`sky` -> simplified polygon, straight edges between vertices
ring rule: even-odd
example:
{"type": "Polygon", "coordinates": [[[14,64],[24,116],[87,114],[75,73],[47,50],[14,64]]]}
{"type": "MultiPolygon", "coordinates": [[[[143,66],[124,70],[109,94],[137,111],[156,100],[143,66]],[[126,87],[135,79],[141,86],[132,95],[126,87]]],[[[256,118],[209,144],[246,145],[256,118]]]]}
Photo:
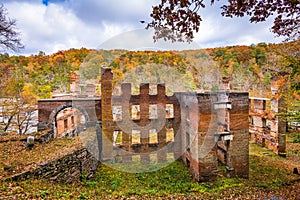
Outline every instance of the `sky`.
{"type": "Polygon", "coordinates": [[[173,44],[160,42],[160,44],[153,43],[151,30],[145,31],[145,24],[140,23],[141,19],[147,22],[151,20],[149,16],[151,12],[152,6],[157,4],[160,0],[0,0],[0,1],[7,9],[9,17],[17,20],[17,30],[20,34],[21,41],[25,45],[24,49],[16,54],[27,55],[38,54],[41,50],[47,54],[55,53],[60,50],[66,50],[72,48],[107,49],[120,48],[133,50],[146,48],[173,49],[188,49],[217,47],[237,45],[247,45],[256,44],[260,42],[273,43],[281,42],[284,39],[275,37],[270,31],[272,24],[272,19],[263,23],[253,24],[249,22],[247,17],[243,18],[226,18],[221,16],[220,3],[210,6],[208,3],[205,9],[199,10],[203,20],[199,31],[195,36],[193,44],[173,44]]]}

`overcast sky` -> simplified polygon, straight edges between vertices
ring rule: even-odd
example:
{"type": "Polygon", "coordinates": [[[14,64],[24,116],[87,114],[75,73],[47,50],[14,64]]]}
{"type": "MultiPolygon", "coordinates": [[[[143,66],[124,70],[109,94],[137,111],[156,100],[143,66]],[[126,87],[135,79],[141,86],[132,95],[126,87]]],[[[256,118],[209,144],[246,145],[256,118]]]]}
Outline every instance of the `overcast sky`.
{"type": "MultiPolygon", "coordinates": [[[[151,32],[140,30],[144,28],[146,24],[140,24],[140,20],[150,21],[149,15],[152,7],[159,0],[0,0],[7,9],[10,17],[17,19],[17,28],[21,35],[21,39],[26,48],[18,54],[28,55],[37,54],[40,50],[48,54],[72,48],[79,48],[83,47],[96,49],[101,48],[130,48],[136,49],[140,46],[152,46],[151,32]],[[129,33],[136,33],[135,38],[131,36],[129,38],[129,33]],[[137,43],[133,47],[128,44],[137,43]]],[[[209,6],[209,3],[206,8],[200,11],[203,19],[199,33],[197,33],[193,45],[183,45],[182,48],[197,48],[218,47],[232,45],[247,45],[256,44],[260,42],[275,43],[282,41],[282,38],[276,38],[269,30],[272,24],[272,21],[256,24],[250,24],[247,18],[236,18],[232,19],[222,17],[220,13],[219,5],[209,6]]]]}

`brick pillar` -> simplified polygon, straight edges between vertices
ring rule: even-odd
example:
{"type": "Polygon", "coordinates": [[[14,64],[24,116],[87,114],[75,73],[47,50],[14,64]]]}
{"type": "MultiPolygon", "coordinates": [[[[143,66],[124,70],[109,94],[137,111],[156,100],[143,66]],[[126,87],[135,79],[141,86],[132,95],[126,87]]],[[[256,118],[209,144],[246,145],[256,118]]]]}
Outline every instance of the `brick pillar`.
{"type": "MultiPolygon", "coordinates": [[[[131,95],[131,84],[129,83],[123,83],[122,85],[121,83],[122,100],[122,104],[121,102],[122,108],[122,121],[130,121],[131,123],[131,113],[130,101],[131,95]]],[[[128,124],[126,129],[122,128],[123,134],[123,136],[122,141],[123,139],[124,148],[123,148],[126,152],[123,156],[121,161],[125,163],[132,162],[131,148],[132,142],[132,127],[128,127],[131,126],[128,124]]]]}
{"type": "Polygon", "coordinates": [[[101,70],[101,92],[102,96],[101,97],[102,119],[102,159],[105,161],[113,158],[113,147],[112,143],[113,135],[113,127],[112,104],[112,83],[113,75],[111,71],[111,69],[102,67],[101,70]]]}
{"type": "MultiPolygon", "coordinates": [[[[166,128],[164,124],[164,127],[160,130],[158,130],[158,138],[159,152],[157,156],[158,160],[158,162],[165,162],[166,160],[167,155],[166,142],[166,128]]],[[[158,106],[164,109],[158,109],[158,116],[164,116],[165,119],[166,113],[166,96],[165,91],[166,93],[165,85],[163,84],[158,84],[157,86],[158,106]]]]}
{"type": "MultiPolygon", "coordinates": [[[[188,118],[188,109],[187,107],[188,105],[186,101],[186,96],[182,93],[181,92],[180,101],[180,108],[181,112],[180,114],[182,122],[180,128],[181,134],[182,152],[182,159],[184,163],[188,166],[188,168],[190,167],[190,163],[188,153],[190,152],[188,151],[189,145],[189,138],[188,129],[189,121],[187,120],[188,118]]],[[[194,177],[196,176],[194,175],[193,175],[194,177]]]]}
{"type": "Polygon", "coordinates": [[[149,128],[148,128],[150,123],[149,116],[149,83],[144,83],[140,85],[140,126],[142,126],[141,131],[141,161],[144,163],[148,163],[150,162],[149,141],[149,128]]]}
{"type": "Polygon", "coordinates": [[[284,113],[286,108],[286,104],[284,100],[284,99],[280,93],[280,91],[284,91],[284,87],[285,85],[279,83],[281,82],[285,83],[285,77],[283,76],[275,76],[277,77],[272,77],[271,82],[272,99],[271,100],[271,110],[275,115],[275,119],[273,122],[274,126],[271,126],[271,136],[273,136],[274,137],[277,144],[277,149],[275,146],[274,152],[280,155],[285,156],[286,154],[286,135],[285,137],[286,131],[286,123],[284,117],[279,116],[278,113],[284,113]]]}
{"type": "Polygon", "coordinates": [[[233,109],[229,110],[230,114],[230,131],[233,135],[233,140],[231,140],[228,149],[228,154],[230,162],[230,167],[232,167],[231,171],[228,175],[232,177],[236,176],[244,178],[248,178],[249,174],[249,126],[248,122],[249,108],[249,100],[248,93],[230,93],[229,97],[232,102],[232,108],[233,109]]]}
{"type": "MultiPolygon", "coordinates": [[[[50,104],[44,100],[38,100],[38,131],[41,131],[50,128],[54,127],[53,126],[53,124],[48,124],[49,120],[49,116],[51,115],[52,108],[53,109],[51,104],[50,104]]],[[[55,108],[54,105],[53,107],[55,108]]]]}
{"type": "Polygon", "coordinates": [[[217,147],[217,152],[218,158],[222,163],[226,165],[227,175],[231,176],[232,169],[233,169],[231,161],[231,151],[228,150],[231,146],[232,134],[230,130],[230,119],[229,108],[230,110],[229,94],[228,90],[226,88],[226,83],[223,87],[224,91],[221,91],[217,93],[218,101],[214,104],[214,108],[217,115],[218,125],[218,129],[216,133],[216,141],[218,138],[217,147]]]}
{"type": "Polygon", "coordinates": [[[217,131],[218,126],[217,125],[217,117],[212,107],[213,104],[216,100],[216,95],[208,94],[198,94],[199,110],[199,115],[198,138],[199,148],[198,146],[199,155],[198,153],[199,159],[198,158],[199,166],[199,181],[205,181],[214,180],[217,175],[216,173],[218,165],[217,156],[217,150],[215,138],[215,134],[217,131]]]}
{"type": "Polygon", "coordinates": [[[178,100],[178,98],[180,98],[179,94],[175,96],[177,97],[177,101],[173,103],[174,115],[173,127],[174,133],[174,158],[177,159],[181,159],[181,157],[183,153],[183,151],[181,143],[181,133],[180,129],[181,121],[181,113],[180,104],[178,100]]]}
{"type": "Polygon", "coordinates": [[[264,138],[266,126],[265,121],[266,123],[266,119],[262,117],[261,116],[265,114],[266,110],[266,100],[262,99],[253,99],[253,112],[257,115],[252,116],[253,122],[253,126],[255,129],[254,137],[254,141],[259,144],[263,147],[266,145],[265,142],[265,138],[264,138]]]}
{"type": "Polygon", "coordinates": [[[199,154],[198,156],[199,151],[198,140],[198,121],[199,123],[198,116],[199,118],[198,111],[198,100],[196,96],[187,94],[187,100],[188,106],[187,110],[188,114],[187,128],[186,132],[189,134],[190,144],[188,148],[189,150],[187,153],[189,157],[190,165],[190,171],[194,174],[194,178],[199,181],[198,171],[199,173],[199,166],[198,162],[199,154]]]}
{"type": "Polygon", "coordinates": [[[230,77],[222,77],[222,86],[221,86],[223,90],[227,90],[228,92],[230,89],[230,77]]]}

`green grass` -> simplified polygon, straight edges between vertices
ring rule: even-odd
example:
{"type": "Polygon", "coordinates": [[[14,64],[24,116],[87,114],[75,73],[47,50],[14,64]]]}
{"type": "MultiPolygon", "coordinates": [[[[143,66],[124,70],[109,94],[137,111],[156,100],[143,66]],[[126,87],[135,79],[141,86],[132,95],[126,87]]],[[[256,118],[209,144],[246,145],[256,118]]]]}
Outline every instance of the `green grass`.
{"type": "Polygon", "coordinates": [[[27,194],[26,198],[58,199],[62,198],[69,199],[86,199],[123,198],[133,196],[137,198],[157,198],[177,194],[185,195],[188,194],[204,194],[209,195],[210,192],[214,192],[241,185],[238,179],[221,179],[215,182],[209,183],[204,183],[200,184],[192,180],[190,173],[186,168],[182,162],[175,162],[160,170],[148,173],[128,173],[113,169],[103,164],[98,167],[98,171],[96,175],[93,179],[87,180],[83,179],[82,183],[66,184],[52,184],[44,180],[32,180],[17,182],[6,182],[2,184],[2,195],[13,196],[19,198],[23,198],[27,194]]]}
{"type": "Polygon", "coordinates": [[[46,180],[31,180],[16,182],[2,182],[0,188],[0,199],[97,199],[120,199],[124,198],[145,199],[174,198],[172,199],[185,198],[213,199],[228,198],[242,198],[246,195],[250,195],[258,191],[279,191],[284,187],[298,180],[299,182],[299,175],[294,175],[291,170],[287,169],[283,162],[285,158],[281,158],[270,151],[254,144],[250,144],[250,160],[249,158],[250,175],[249,179],[231,178],[226,178],[222,172],[219,173],[217,180],[203,183],[194,182],[190,173],[182,162],[170,162],[168,166],[163,167],[161,163],[154,163],[146,165],[149,168],[160,168],[159,170],[146,173],[130,173],[118,170],[125,166],[128,168],[137,168],[139,164],[116,164],[113,168],[105,164],[100,164],[97,173],[93,178],[88,180],[83,175],[81,182],[69,184],[57,183],[52,183],[46,180]]]}
{"type": "Polygon", "coordinates": [[[254,191],[258,189],[271,190],[277,189],[287,184],[291,181],[296,180],[296,176],[274,164],[276,159],[272,161],[272,155],[259,154],[255,156],[258,147],[253,148],[254,153],[250,155],[250,179],[227,178],[220,174],[216,181],[201,183],[194,182],[189,172],[182,162],[173,162],[168,166],[157,171],[146,173],[129,173],[120,171],[103,164],[98,167],[98,171],[94,178],[87,181],[83,175],[83,181],[78,183],[68,184],[56,183],[54,184],[45,180],[31,180],[16,182],[6,182],[2,183],[0,197],[8,197],[24,199],[31,198],[54,199],[102,199],[129,198],[131,197],[144,199],[146,198],[153,199],[169,197],[175,197],[176,198],[181,196],[211,198],[236,195],[242,195],[246,192],[254,191]]]}
{"type": "Polygon", "coordinates": [[[292,135],[293,139],[293,143],[300,143],[300,134],[294,134],[292,135]]]}
{"type": "Polygon", "coordinates": [[[137,195],[154,194],[161,195],[177,193],[184,193],[189,192],[191,188],[195,187],[196,184],[191,180],[191,176],[182,163],[175,162],[166,167],[160,170],[148,173],[127,173],[115,170],[110,168],[105,165],[101,165],[99,168],[99,173],[95,179],[97,183],[100,183],[99,186],[106,189],[106,191],[113,195],[119,196],[120,195],[130,195],[134,194],[137,195]],[[105,176],[101,176],[101,174],[106,174],[105,176]]]}

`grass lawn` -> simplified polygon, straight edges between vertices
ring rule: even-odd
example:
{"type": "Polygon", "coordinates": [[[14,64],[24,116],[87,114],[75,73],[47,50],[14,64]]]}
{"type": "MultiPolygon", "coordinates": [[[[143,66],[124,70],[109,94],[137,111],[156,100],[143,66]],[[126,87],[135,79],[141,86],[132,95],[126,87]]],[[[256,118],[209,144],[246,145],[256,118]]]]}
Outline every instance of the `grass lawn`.
{"type": "MultiPolygon", "coordinates": [[[[287,158],[283,158],[266,149],[250,143],[250,155],[249,159],[250,165],[250,179],[226,178],[221,171],[216,181],[201,183],[194,182],[189,172],[181,162],[173,162],[169,165],[157,171],[146,173],[128,173],[113,169],[104,164],[99,165],[97,174],[92,179],[86,180],[84,176],[82,177],[83,181],[81,182],[69,184],[53,183],[46,180],[31,180],[15,182],[2,182],[0,189],[0,199],[122,199],[126,198],[133,199],[265,199],[277,199],[297,199],[300,192],[300,175],[293,174],[293,167],[300,167],[300,163],[288,154],[287,158]]],[[[155,164],[149,164],[149,167],[154,167],[155,164]]],[[[299,153],[292,156],[300,157],[299,153]]],[[[288,144],[294,144],[291,140],[288,144]]]]}

